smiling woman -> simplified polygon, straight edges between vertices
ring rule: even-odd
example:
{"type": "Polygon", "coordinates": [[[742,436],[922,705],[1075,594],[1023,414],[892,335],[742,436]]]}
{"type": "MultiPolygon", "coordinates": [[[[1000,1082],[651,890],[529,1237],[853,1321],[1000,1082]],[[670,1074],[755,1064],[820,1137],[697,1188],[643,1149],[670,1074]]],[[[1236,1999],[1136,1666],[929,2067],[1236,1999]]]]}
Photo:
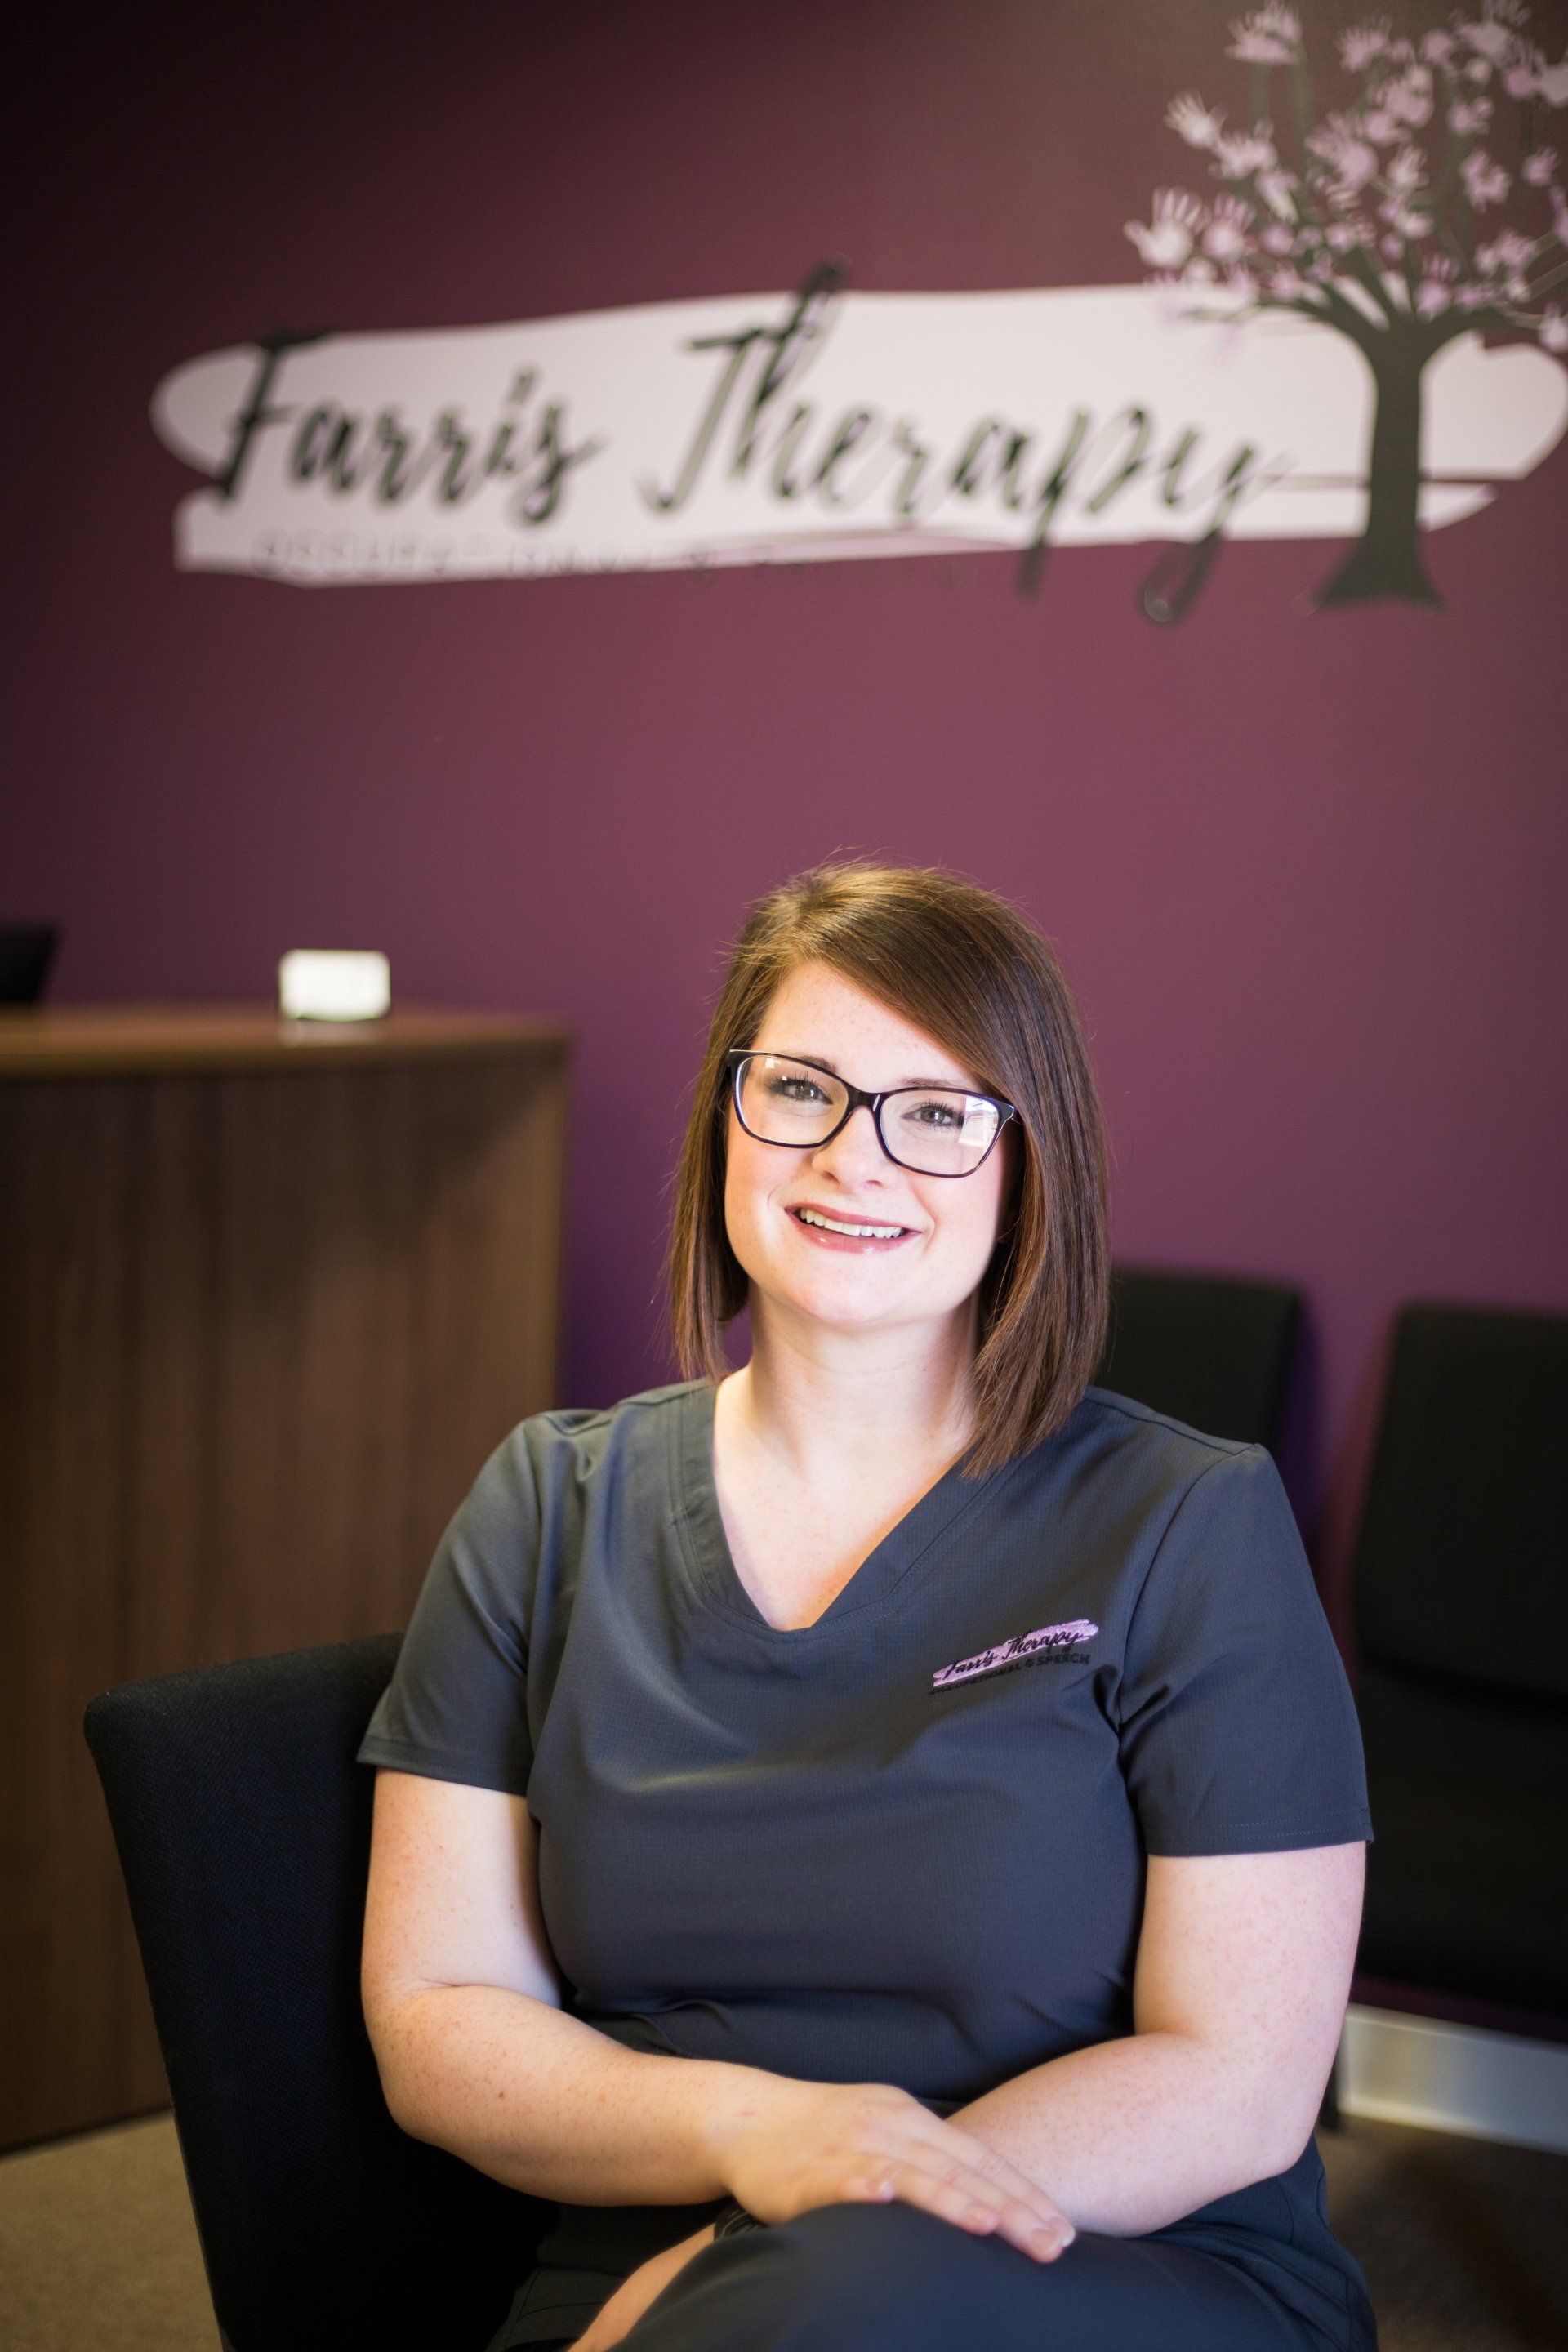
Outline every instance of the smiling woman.
{"type": "Polygon", "coordinates": [[[746,2352],[763,2342],[828,2352],[998,2352],[1058,2342],[1085,2352],[1157,2341],[1173,2352],[1368,2352],[1376,2340],[1362,2274],[1328,2230],[1312,2126],[1344,2016],[1368,1825],[1355,1713],[1278,1474],[1264,1450],[1215,1438],[1090,1384],[1106,1325],[1105,1148],[1081,1030],[1055,953],[1016,909],[963,879],[922,870],[841,865],[801,876],[752,908],[720,994],[682,1157],[668,1271],[685,1380],[609,1406],[537,1414],[498,1447],[445,1537],[361,1757],[380,1768],[365,1944],[365,2010],[389,2104],[405,2129],[560,2207],[491,2352],[576,2336],[577,2352],[746,2352]],[[747,1306],[751,1354],[731,1370],[721,1340],[747,1306]]]}
{"type": "Polygon", "coordinates": [[[846,1206],[892,1216],[919,1237],[992,1230],[972,1286],[973,1470],[980,1474],[1047,1434],[1076,1402],[1103,1352],[1107,1316],[1106,1158],[1100,1116],[1077,1009],[1051,945],[1005,901],[956,877],[921,869],[847,866],[816,870],[759,901],[740,937],[715,1013],[696,1095],[700,1109],[689,1125],[680,1168],[669,1267],[674,1334],[683,1369],[717,1381],[725,1370],[720,1330],[748,1301],[755,1273],[743,1260],[730,1217],[747,1223],[744,1190],[784,1154],[754,1151],[759,1118],[772,1143],[790,1145],[786,1128],[805,1111],[752,1110],[759,1085],[745,1076],[761,1053],[772,1097],[782,1054],[831,1074],[822,1107],[808,1106],[818,1133],[793,1138],[794,1157],[827,1181],[804,1182],[788,1164],[773,1171],[783,1202],[843,1220],[846,1206]],[[957,1101],[959,1135],[940,1158],[900,1139],[929,1115],[922,1097],[934,1091],[951,1133],[957,1101]],[[903,1100],[865,1093],[869,1055],[883,1056],[877,1083],[903,1100]]]}

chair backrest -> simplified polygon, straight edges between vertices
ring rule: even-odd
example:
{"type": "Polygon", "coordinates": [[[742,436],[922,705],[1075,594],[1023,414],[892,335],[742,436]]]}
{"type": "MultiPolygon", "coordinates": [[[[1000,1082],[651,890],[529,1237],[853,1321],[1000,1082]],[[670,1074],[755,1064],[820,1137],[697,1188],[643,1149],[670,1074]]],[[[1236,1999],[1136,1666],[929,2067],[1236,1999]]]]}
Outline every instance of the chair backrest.
{"type": "Polygon", "coordinates": [[[1410,1305],[1397,1318],[1392,1364],[1352,1573],[1354,1617],[1361,1656],[1370,1664],[1506,1693],[1568,1700],[1568,1318],[1459,1306],[1410,1305]]]}
{"type": "Polygon", "coordinates": [[[58,944],[58,927],[47,924],[0,923],[0,1004],[32,1006],[41,1001],[48,971],[58,944]]]}
{"type": "Polygon", "coordinates": [[[1489,2026],[1560,2038],[1568,2018],[1568,1318],[1468,1307],[1410,1305],[1400,1315],[1350,1586],[1361,1663],[1357,1688],[1373,1825],[1358,1967],[1376,2001],[1389,1986],[1484,2006],[1489,2026]]]}
{"type": "Polygon", "coordinates": [[[1278,1455],[1287,1379],[1300,1318],[1300,1293],[1285,1286],[1247,1279],[1117,1265],[1112,1267],[1110,1338],[1096,1382],[1215,1435],[1265,1446],[1278,1455]]]}
{"type": "Polygon", "coordinates": [[[170,2084],[174,2109],[218,2325],[232,2352],[479,2352],[527,2272],[547,2209],[400,2132],[385,2108],[360,2006],[359,1966],[374,1775],[353,1760],[356,1748],[397,1655],[400,1636],[389,1635],[122,1685],[89,1703],[85,1727],[109,1804],[170,2084]]]}

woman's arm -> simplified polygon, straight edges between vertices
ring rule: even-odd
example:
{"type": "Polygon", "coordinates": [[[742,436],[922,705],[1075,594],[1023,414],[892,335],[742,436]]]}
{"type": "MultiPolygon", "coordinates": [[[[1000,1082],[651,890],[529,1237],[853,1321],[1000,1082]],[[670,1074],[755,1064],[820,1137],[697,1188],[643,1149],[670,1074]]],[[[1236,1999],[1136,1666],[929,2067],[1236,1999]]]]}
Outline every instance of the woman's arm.
{"type": "Polygon", "coordinates": [[[1044,2188],[1079,2229],[1135,2236],[1161,2228],[1216,2198],[1289,2168],[1311,2134],[1342,2027],[1360,1924],[1365,1850],[1361,1843],[1289,1852],[1150,1860],[1134,1983],[1134,2034],[1048,2062],[1003,2084],[950,2118],[1044,2188]]]}
{"type": "Polygon", "coordinates": [[[539,1908],[533,1824],[520,1798],[384,1769],[377,1780],[363,1967],[365,2015],[390,2112],[405,2131],[451,2151],[507,2185],[560,2201],[597,2205],[700,2202],[734,2193],[764,2220],[783,2220],[824,2202],[898,2195],[972,2231],[999,2230],[1041,2259],[1052,2259],[1069,2234],[1051,2200],[1001,2155],[967,2137],[893,2085],[816,2085],[748,2066],[629,2052],[560,2008],[560,1986],[539,1908]]]}
{"type": "Polygon", "coordinates": [[[446,2148],[510,2187],[555,2200],[600,2204],[700,2202],[725,2195],[711,2151],[713,2127],[740,2105],[755,2073],[744,2067],[631,2052],[561,2009],[561,1987],[538,1906],[534,1825],[521,1798],[384,1769],[377,1774],[362,1977],[365,2017],[389,2109],[405,2131],[446,2148]]]}

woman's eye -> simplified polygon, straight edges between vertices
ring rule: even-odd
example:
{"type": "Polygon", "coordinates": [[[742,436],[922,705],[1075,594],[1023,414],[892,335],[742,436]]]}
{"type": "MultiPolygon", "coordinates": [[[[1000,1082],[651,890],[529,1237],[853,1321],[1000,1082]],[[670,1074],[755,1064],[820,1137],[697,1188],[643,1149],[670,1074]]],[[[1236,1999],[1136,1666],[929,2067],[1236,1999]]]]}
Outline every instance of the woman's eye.
{"type": "Polygon", "coordinates": [[[771,1095],[791,1102],[821,1101],[826,1099],[821,1090],[811,1082],[798,1078],[774,1078],[768,1083],[771,1095]]]}
{"type": "Polygon", "coordinates": [[[962,1126],[963,1122],[963,1113],[961,1108],[950,1102],[933,1100],[912,1107],[907,1116],[917,1123],[943,1128],[962,1126]]]}

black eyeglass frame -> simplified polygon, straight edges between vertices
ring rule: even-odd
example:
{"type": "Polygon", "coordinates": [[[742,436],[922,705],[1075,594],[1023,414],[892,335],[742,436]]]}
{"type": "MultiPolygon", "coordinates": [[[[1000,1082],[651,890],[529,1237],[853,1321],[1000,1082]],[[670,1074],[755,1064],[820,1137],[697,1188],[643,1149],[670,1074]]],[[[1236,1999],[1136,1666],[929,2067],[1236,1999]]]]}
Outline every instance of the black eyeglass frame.
{"type": "Polygon", "coordinates": [[[899,1159],[887,1143],[881,1118],[882,1105],[899,1094],[930,1094],[932,1087],[905,1087],[872,1092],[857,1087],[823,1065],[805,1055],[782,1054],[771,1049],[727,1049],[724,1059],[731,1074],[730,1097],[743,1131],[753,1139],[785,1149],[818,1150],[840,1132],[859,1106],[868,1108],[880,1148],[892,1163],[910,1172],[948,1181],[961,1181],[977,1171],[994,1149],[1009,1119],[1018,1118],[1017,1107],[1005,1099],[958,1086],[938,1089],[987,1103],[999,1113],[996,1129],[982,1154],[969,1169],[943,1171],[915,1167],[899,1159]],[[748,1061],[760,1058],[793,1062],[823,1074],[846,1091],[847,1098],[843,1113],[830,1130],[809,1144],[793,1144],[759,1135],[748,1126],[741,1108],[740,1096],[743,1067],[748,1061]]]}

